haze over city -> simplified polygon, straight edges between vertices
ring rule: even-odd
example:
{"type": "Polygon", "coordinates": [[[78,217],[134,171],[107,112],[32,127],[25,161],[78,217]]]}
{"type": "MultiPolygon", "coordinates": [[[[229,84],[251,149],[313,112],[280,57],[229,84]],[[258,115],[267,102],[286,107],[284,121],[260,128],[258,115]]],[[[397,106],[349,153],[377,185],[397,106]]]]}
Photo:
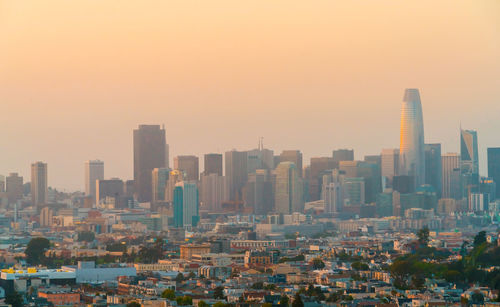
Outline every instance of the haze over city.
{"type": "Polygon", "coordinates": [[[498,146],[500,103],[500,2],[493,1],[318,1],[313,4],[305,1],[254,1],[246,3],[231,1],[181,2],[131,1],[49,1],[0,1],[0,98],[1,104],[0,173],[18,172],[28,180],[31,162],[40,160],[49,163],[49,186],[72,191],[83,190],[83,161],[98,158],[106,162],[106,177],[133,178],[132,130],[140,124],[164,124],[171,157],[192,154],[202,157],[204,153],[256,149],[259,137],[264,137],[264,146],[278,153],[285,149],[301,149],[307,162],[310,157],[330,155],[335,148],[353,148],[357,158],[399,146],[400,106],[405,88],[420,88],[426,143],[442,143],[442,153],[459,151],[459,128],[478,130],[481,174],[486,176],[486,147],[498,146]]]}

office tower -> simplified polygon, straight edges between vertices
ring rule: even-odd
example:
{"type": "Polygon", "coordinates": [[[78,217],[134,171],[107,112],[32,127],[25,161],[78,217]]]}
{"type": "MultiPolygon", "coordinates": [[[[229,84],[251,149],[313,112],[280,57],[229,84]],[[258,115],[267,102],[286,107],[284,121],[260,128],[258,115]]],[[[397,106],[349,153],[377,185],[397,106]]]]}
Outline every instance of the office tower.
{"type": "Polygon", "coordinates": [[[89,160],[85,162],[85,192],[86,196],[90,196],[95,197],[96,189],[96,180],[100,180],[104,179],[104,162],[99,160],[89,160]]]}
{"type": "Polygon", "coordinates": [[[431,185],[435,190],[437,194],[438,199],[441,198],[442,190],[442,183],[441,148],[441,144],[425,144],[425,183],[431,185]]]}
{"type": "Polygon", "coordinates": [[[383,149],[381,155],[381,175],[386,179],[387,187],[392,187],[393,177],[398,174],[399,162],[399,149],[383,149]]]}
{"type": "Polygon", "coordinates": [[[42,162],[36,162],[31,164],[31,190],[32,202],[33,206],[37,206],[38,207],[47,203],[48,199],[48,173],[47,164],[42,162]]]}
{"type": "Polygon", "coordinates": [[[335,213],[339,212],[342,208],[344,200],[343,189],[342,185],[344,180],[344,175],[340,174],[338,170],[334,169],[331,174],[323,176],[322,185],[321,198],[325,203],[325,213],[335,213]]]}
{"type": "Polygon", "coordinates": [[[489,195],[485,193],[476,192],[472,192],[468,194],[468,206],[469,212],[481,212],[488,211],[489,207],[489,195]]]}
{"type": "Polygon", "coordinates": [[[302,180],[299,176],[299,171],[295,164],[287,161],[288,162],[281,162],[275,169],[276,180],[275,193],[275,210],[277,213],[290,214],[296,212],[303,212],[304,207],[303,194],[303,185],[302,180]]]}
{"type": "Polygon", "coordinates": [[[165,201],[165,192],[168,180],[169,179],[170,169],[166,168],[155,168],[152,172],[152,190],[153,188],[152,194],[153,197],[151,202],[156,203],[165,201]]]}
{"type": "Polygon", "coordinates": [[[174,227],[178,228],[183,227],[196,227],[199,220],[199,212],[198,203],[199,199],[198,193],[198,189],[195,183],[180,182],[175,185],[173,198],[174,198],[173,202],[174,212],[174,227]]]}
{"type": "Polygon", "coordinates": [[[223,155],[221,154],[212,153],[210,154],[205,154],[204,157],[204,175],[208,175],[214,173],[220,175],[218,176],[223,176],[223,155]]]}
{"type": "Polygon", "coordinates": [[[115,178],[104,180],[106,179],[96,180],[96,205],[97,205],[103,202],[107,202],[110,198],[114,199],[115,208],[120,208],[126,205],[122,203],[124,194],[124,183],[121,179],[115,178]]]}
{"type": "Polygon", "coordinates": [[[52,226],[53,218],[53,211],[52,209],[48,207],[45,207],[41,209],[40,214],[40,226],[43,227],[50,227],[52,226]]]}
{"type": "Polygon", "coordinates": [[[203,174],[201,177],[200,199],[202,208],[207,211],[211,213],[218,213],[222,212],[222,203],[228,200],[227,189],[226,177],[220,175],[216,173],[211,173],[209,174],[203,174]]]}
{"type": "Polygon", "coordinates": [[[249,174],[247,182],[243,190],[243,194],[244,206],[253,208],[253,213],[259,215],[265,215],[269,212],[274,208],[274,200],[272,178],[270,170],[266,169],[259,169],[254,172],[256,173],[249,174]]]}
{"type": "Polygon", "coordinates": [[[194,156],[191,155],[187,156],[178,156],[174,158],[174,169],[180,170],[185,172],[186,176],[186,180],[191,181],[198,181],[199,179],[199,160],[197,156],[194,156]]]}
{"type": "Polygon", "coordinates": [[[23,177],[19,176],[18,173],[10,173],[8,177],[7,175],[6,182],[6,190],[9,204],[15,204],[19,199],[20,201],[23,197],[23,190],[24,192],[23,183],[23,177]]]}
{"type": "Polygon", "coordinates": [[[479,175],[478,152],[477,132],[472,130],[461,130],[460,137],[460,151],[461,153],[460,158],[461,180],[461,184],[462,196],[467,196],[471,191],[478,192],[479,184],[479,175]]]}
{"type": "Polygon", "coordinates": [[[442,156],[442,198],[461,199],[461,186],[460,181],[461,177],[460,166],[460,156],[456,153],[447,153],[442,156]]]}
{"type": "MultiPolygon", "coordinates": [[[[283,162],[290,162],[294,163],[296,168],[299,172],[299,176],[302,177],[303,162],[302,153],[298,150],[284,150],[280,155],[280,163],[283,162]]],[[[277,164],[274,165],[277,166],[277,164]]]]}
{"type": "Polygon", "coordinates": [[[492,179],[495,182],[496,186],[496,198],[500,197],[500,147],[496,147],[498,148],[489,148],[487,149],[488,177],[492,179]]]}
{"type": "Polygon", "coordinates": [[[173,196],[174,190],[177,183],[182,182],[186,179],[185,177],[185,173],[182,171],[176,170],[172,170],[169,175],[168,181],[167,182],[167,186],[165,192],[165,201],[170,203],[173,202],[174,197],[173,196]]]}
{"type": "Polygon", "coordinates": [[[341,161],[353,161],[354,159],[354,151],[351,149],[339,149],[337,150],[333,150],[332,155],[334,162],[338,163],[337,164],[341,161]]]}
{"type": "Polygon", "coordinates": [[[364,178],[359,177],[355,177],[349,178],[345,177],[343,184],[343,189],[344,197],[349,205],[361,205],[365,204],[365,185],[364,178]]]}
{"type": "Polygon", "coordinates": [[[413,193],[415,190],[414,177],[412,176],[400,175],[402,176],[394,176],[393,179],[392,189],[402,194],[404,194],[413,193]]]}
{"type": "Polygon", "coordinates": [[[242,201],[242,190],[247,180],[247,151],[239,152],[235,150],[225,152],[225,175],[227,179],[228,185],[229,201],[242,201]]]}
{"type": "Polygon", "coordinates": [[[323,175],[327,174],[327,170],[329,174],[337,166],[333,158],[329,157],[314,157],[310,159],[309,182],[309,201],[315,201],[321,199],[321,191],[323,175]]]}
{"type": "Polygon", "coordinates": [[[376,213],[377,217],[383,217],[392,216],[394,211],[393,206],[393,192],[389,189],[390,192],[379,193],[376,198],[376,213]]]}
{"type": "Polygon", "coordinates": [[[247,152],[247,159],[248,157],[247,166],[247,170],[249,174],[254,172],[258,169],[267,169],[271,170],[274,169],[274,153],[272,150],[259,147],[258,149],[251,150],[247,152]]]}
{"type": "Polygon", "coordinates": [[[363,201],[366,201],[367,203],[371,203],[376,201],[376,195],[381,192],[382,188],[380,167],[377,163],[361,161],[339,161],[339,170],[343,172],[346,178],[356,178],[360,177],[363,178],[363,201]]]}
{"type": "Polygon", "coordinates": [[[135,191],[140,202],[149,202],[152,198],[152,170],[155,168],[165,168],[167,158],[166,149],[165,130],[158,125],[139,125],[139,128],[134,130],[133,134],[134,150],[134,173],[135,191]]]}
{"type": "Polygon", "coordinates": [[[6,192],[5,191],[5,176],[1,175],[0,176],[0,193],[6,192]]]}
{"type": "Polygon", "coordinates": [[[482,193],[487,194],[490,201],[494,201],[496,198],[496,184],[493,179],[489,178],[485,178],[483,176],[480,180],[479,187],[479,192],[482,193]]]}
{"type": "Polygon", "coordinates": [[[400,149],[400,161],[399,174],[413,176],[415,177],[415,184],[417,187],[425,183],[425,165],[424,142],[424,132],[422,108],[418,89],[406,89],[402,104],[401,113],[400,149]]]}
{"type": "Polygon", "coordinates": [[[338,169],[344,174],[346,178],[352,178],[357,177],[357,168],[359,161],[339,161],[339,167],[338,169]]]}

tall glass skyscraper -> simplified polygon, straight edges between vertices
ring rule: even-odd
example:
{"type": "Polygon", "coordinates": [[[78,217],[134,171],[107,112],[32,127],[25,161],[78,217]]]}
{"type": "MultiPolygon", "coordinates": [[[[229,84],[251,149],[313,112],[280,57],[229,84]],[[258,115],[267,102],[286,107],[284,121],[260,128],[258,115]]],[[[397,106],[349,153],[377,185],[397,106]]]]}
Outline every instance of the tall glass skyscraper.
{"type": "Polygon", "coordinates": [[[399,174],[412,176],[416,179],[414,180],[416,187],[425,183],[425,158],[424,135],[423,119],[422,108],[418,89],[406,89],[403,100],[401,111],[400,149],[400,161],[399,174]]]}
{"type": "Polygon", "coordinates": [[[463,191],[463,195],[467,195],[468,191],[471,189],[478,189],[479,183],[479,173],[478,150],[478,143],[477,132],[473,130],[461,130],[460,137],[460,166],[462,175],[463,191]]]}

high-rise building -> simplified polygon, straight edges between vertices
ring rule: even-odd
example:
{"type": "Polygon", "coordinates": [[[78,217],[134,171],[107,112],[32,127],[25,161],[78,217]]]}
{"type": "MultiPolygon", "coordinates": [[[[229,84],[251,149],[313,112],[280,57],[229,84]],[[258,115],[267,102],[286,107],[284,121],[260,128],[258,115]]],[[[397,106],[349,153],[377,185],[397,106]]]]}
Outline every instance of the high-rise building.
{"type": "Polygon", "coordinates": [[[348,200],[348,205],[361,205],[365,204],[365,185],[364,178],[360,177],[354,177],[350,178],[345,178],[343,184],[343,188],[344,198],[348,200]]]}
{"type": "Polygon", "coordinates": [[[275,197],[275,210],[277,213],[290,214],[296,212],[303,212],[304,208],[303,191],[303,185],[302,180],[299,176],[299,170],[293,162],[281,162],[275,169],[276,178],[275,197]]]}
{"type": "Polygon", "coordinates": [[[336,213],[341,211],[344,202],[343,187],[344,175],[339,174],[339,170],[335,169],[328,175],[323,175],[322,186],[321,198],[325,203],[325,213],[336,213]]]}
{"type": "Polygon", "coordinates": [[[333,150],[332,155],[334,162],[338,163],[337,164],[337,166],[340,161],[353,161],[354,159],[354,150],[350,149],[340,149],[336,150],[333,150]]]}
{"type": "Polygon", "coordinates": [[[376,201],[376,195],[381,192],[382,188],[381,179],[381,173],[380,169],[379,164],[371,162],[361,161],[340,161],[339,170],[344,173],[345,178],[356,178],[360,177],[363,178],[363,202],[371,203],[376,201]]]}
{"type": "Polygon", "coordinates": [[[167,182],[167,186],[165,192],[165,201],[168,202],[172,203],[174,199],[173,192],[174,194],[175,185],[176,187],[177,183],[182,182],[185,180],[185,173],[182,171],[176,170],[172,170],[169,175],[168,181],[167,182]]]}
{"type": "Polygon", "coordinates": [[[263,148],[262,146],[257,149],[251,150],[247,152],[247,170],[249,174],[254,172],[258,169],[267,169],[271,170],[274,169],[274,153],[272,150],[263,148]]]}
{"type": "Polygon", "coordinates": [[[323,175],[331,172],[337,165],[332,157],[313,157],[310,161],[309,184],[309,201],[315,201],[321,199],[321,191],[323,175]]]}
{"type": "Polygon", "coordinates": [[[399,149],[383,149],[381,155],[381,175],[385,178],[387,187],[392,187],[392,182],[394,176],[398,175],[399,161],[399,149]]]}
{"type": "Polygon", "coordinates": [[[435,189],[438,199],[441,198],[442,190],[442,169],[441,162],[442,164],[441,153],[441,144],[425,144],[425,178],[425,183],[431,185],[435,189]]]}
{"type": "Polygon", "coordinates": [[[227,186],[226,177],[220,175],[216,173],[211,173],[209,174],[203,174],[201,177],[200,199],[202,208],[207,211],[211,213],[217,212],[218,213],[222,212],[222,203],[228,200],[227,190],[227,186]]]}
{"type": "MultiPolygon", "coordinates": [[[[302,153],[298,150],[284,150],[280,155],[280,163],[283,162],[290,162],[294,163],[296,168],[299,172],[299,176],[302,177],[303,161],[302,153]]],[[[274,165],[277,166],[277,164],[274,165]]]]}
{"type": "Polygon", "coordinates": [[[472,191],[478,191],[479,185],[479,173],[478,150],[477,132],[472,130],[461,130],[460,137],[460,161],[462,192],[463,197],[467,195],[472,191]]]}
{"type": "Polygon", "coordinates": [[[245,151],[241,152],[234,150],[225,153],[225,174],[228,183],[229,201],[242,201],[242,190],[247,180],[248,173],[247,172],[247,152],[245,151]]]}
{"type": "Polygon", "coordinates": [[[96,181],[104,179],[104,162],[99,160],[89,160],[85,162],[85,192],[86,196],[90,196],[95,197],[96,189],[96,181]]]}
{"type": "Polygon", "coordinates": [[[425,175],[424,130],[422,108],[418,89],[406,89],[402,104],[401,113],[400,149],[400,161],[399,174],[413,176],[417,187],[425,183],[425,175]]]}
{"type": "Polygon", "coordinates": [[[500,147],[496,147],[498,148],[489,148],[487,149],[488,177],[492,179],[495,182],[496,186],[496,198],[500,197],[500,147]]]}
{"type": "Polygon", "coordinates": [[[106,201],[107,198],[113,198],[115,207],[118,208],[122,207],[126,204],[122,204],[124,193],[124,184],[123,180],[117,178],[113,178],[105,180],[96,180],[96,205],[103,201],[106,201]]]}
{"type": "Polygon", "coordinates": [[[135,191],[140,202],[148,202],[152,200],[152,170],[155,168],[162,168],[166,167],[168,154],[166,152],[167,148],[165,136],[165,130],[158,125],[139,125],[138,129],[134,130],[133,136],[134,140],[134,173],[135,191]]]}
{"type": "Polygon", "coordinates": [[[22,199],[24,190],[23,185],[23,177],[19,176],[18,173],[10,173],[6,178],[6,189],[8,201],[9,204],[15,204],[17,201],[22,199]]]}
{"type": "Polygon", "coordinates": [[[45,207],[41,209],[40,214],[40,226],[43,227],[51,227],[53,222],[53,210],[49,207],[45,207]]]}
{"type": "Polygon", "coordinates": [[[208,175],[214,173],[218,174],[219,176],[223,176],[223,154],[211,153],[209,154],[205,154],[204,157],[204,175],[208,175]]]}
{"type": "Polygon", "coordinates": [[[1,175],[0,176],[0,193],[6,192],[5,191],[5,176],[1,175]]]}
{"type": "Polygon", "coordinates": [[[462,195],[461,190],[460,178],[461,180],[460,163],[460,155],[456,153],[448,153],[442,155],[442,193],[441,197],[444,198],[461,199],[462,195]]]}
{"type": "Polygon", "coordinates": [[[36,162],[31,164],[31,190],[32,202],[33,206],[39,207],[45,204],[47,204],[48,200],[48,171],[47,164],[42,162],[36,162]]]}
{"type": "Polygon", "coordinates": [[[243,190],[243,194],[244,206],[253,208],[253,213],[259,215],[265,215],[273,209],[274,205],[274,201],[273,188],[270,171],[267,169],[257,169],[255,173],[249,174],[248,180],[243,190]]]}
{"type": "Polygon", "coordinates": [[[194,183],[184,182],[180,182],[175,185],[174,191],[174,198],[173,202],[174,214],[174,227],[178,228],[183,227],[196,227],[199,220],[199,198],[197,185],[194,183]]]}
{"type": "Polygon", "coordinates": [[[155,168],[152,172],[152,189],[153,189],[152,193],[153,197],[152,202],[155,203],[165,201],[165,192],[168,180],[169,179],[170,169],[166,168],[155,168]]]}
{"type": "Polygon", "coordinates": [[[185,172],[187,181],[198,181],[199,179],[199,160],[197,156],[187,155],[183,156],[178,156],[174,158],[174,169],[180,170],[185,172]]]}

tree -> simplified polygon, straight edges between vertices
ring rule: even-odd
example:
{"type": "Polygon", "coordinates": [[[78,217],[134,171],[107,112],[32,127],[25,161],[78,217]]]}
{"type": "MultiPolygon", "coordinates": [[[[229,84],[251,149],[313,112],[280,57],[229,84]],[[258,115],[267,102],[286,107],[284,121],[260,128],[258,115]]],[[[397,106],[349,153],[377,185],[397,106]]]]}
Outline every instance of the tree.
{"type": "Polygon", "coordinates": [[[421,246],[428,246],[429,242],[429,228],[426,226],[418,231],[417,235],[418,237],[418,241],[421,246]]]}
{"type": "Polygon", "coordinates": [[[12,305],[12,307],[21,307],[24,305],[24,301],[23,298],[20,293],[19,293],[15,291],[11,293],[7,295],[6,294],[5,303],[12,305]]]}
{"type": "Polygon", "coordinates": [[[49,248],[50,246],[50,241],[47,239],[42,237],[38,237],[30,240],[25,251],[26,259],[27,262],[33,265],[36,265],[41,264],[42,261],[45,260],[45,250],[49,248]]]}
{"type": "Polygon", "coordinates": [[[139,302],[133,301],[129,303],[125,306],[128,307],[141,307],[141,304],[137,303],[139,302]]]}
{"type": "Polygon", "coordinates": [[[304,304],[299,293],[297,293],[294,298],[292,305],[292,307],[304,307],[304,304]]]}
{"type": "Polygon", "coordinates": [[[283,306],[288,307],[289,305],[289,299],[287,295],[282,295],[280,299],[280,303],[279,301],[280,306],[283,306]]]}
{"type": "Polygon", "coordinates": [[[177,304],[181,306],[192,306],[192,298],[189,296],[185,296],[181,297],[177,297],[176,300],[177,304]]]}
{"type": "Polygon", "coordinates": [[[312,263],[313,267],[315,270],[322,269],[325,267],[325,263],[320,258],[316,258],[314,259],[313,259],[312,263]]]}
{"type": "Polygon", "coordinates": [[[202,300],[198,302],[198,307],[209,307],[209,304],[202,300]]]}
{"type": "Polygon", "coordinates": [[[182,273],[178,273],[178,274],[175,279],[177,281],[175,282],[180,282],[184,281],[184,275],[182,273]]]}
{"type": "Polygon", "coordinates": [[[484,231],[480,231],[474,238],[474,240],[473,244],[475,248],[479,246],[483,243],[486,242],[486,232],[484,231]]]}
{"type": "Polygon", "coordinates": [[[223,286],[219,286],[214,289],[214,299],[225,299],[224,292],[224,288],[223,286]]]}
{"type": "Polygon", "coordinates": [[[167,289],[163,291],[161,295],[162,298],[165,298],[169,300],[175,300],[176,298],[175,291],[172,289],[167,289]]]}
{"type": "Polygon", "coordinates": [[[359,271],[360,270],[368,270],[369,268],[368,264],[360,262],[361,261],[355,261],[357,262],[353,262],[351,265],[352,268],[359,271]]]}

